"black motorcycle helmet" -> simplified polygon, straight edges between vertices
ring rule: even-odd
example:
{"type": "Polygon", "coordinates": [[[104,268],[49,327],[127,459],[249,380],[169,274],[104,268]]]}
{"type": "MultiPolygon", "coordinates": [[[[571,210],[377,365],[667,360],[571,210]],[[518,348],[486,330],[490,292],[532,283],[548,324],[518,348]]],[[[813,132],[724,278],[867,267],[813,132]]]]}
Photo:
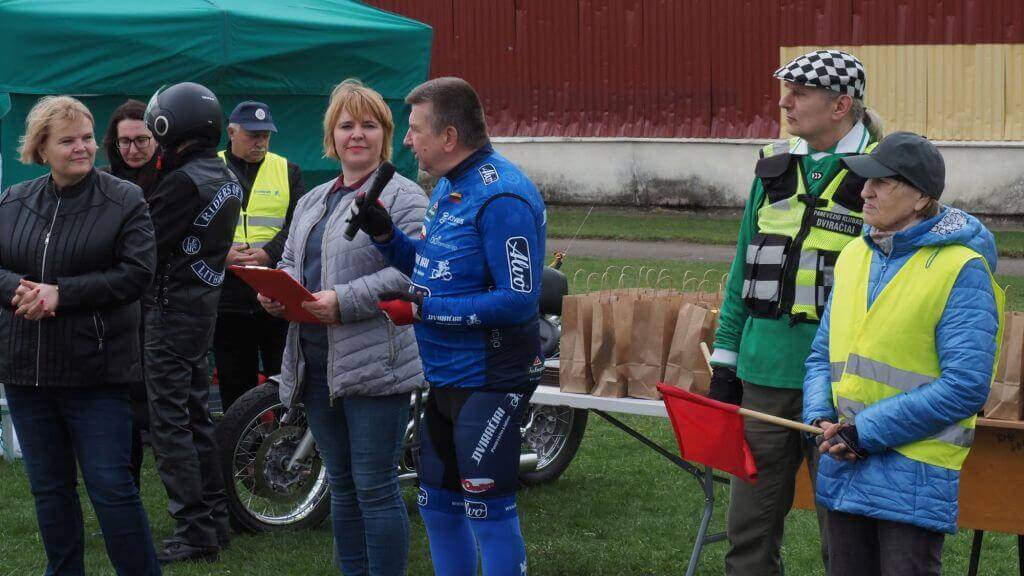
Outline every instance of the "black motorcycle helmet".
{"type": "Polygon", "coordinates": [[[220,142],[222,126],[222,110],[218,100],[214,93],[204,86],[191,82],[182,82],[156,91],[148,103],[145,115],[145,121],[160,145],[169,150],[187,139],[197,139],[211,146],[215,146],[220,142]]]}

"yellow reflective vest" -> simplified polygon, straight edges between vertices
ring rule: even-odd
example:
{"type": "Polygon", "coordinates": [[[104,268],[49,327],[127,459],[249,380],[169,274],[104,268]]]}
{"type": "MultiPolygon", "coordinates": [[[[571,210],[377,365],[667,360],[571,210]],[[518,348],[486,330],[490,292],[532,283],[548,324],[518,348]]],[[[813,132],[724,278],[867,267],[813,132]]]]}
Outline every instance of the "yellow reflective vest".
{"type": "MultiPolygon", "coordinates": [[[[253,248],[263,247],[283,228],[289,203],[290,191],[287,160],[281,156],[268,152],[260,166],[248,196],[248,201],[241,211],[233,238],[233,243],[247,243],[253,248]]],[[[227,162],[225,150],[218,153],[221,159],[227,162]]]]}
{"type": "MultiPolygon", "coordinates": [[[[868,309],[868,286],[873,250],[861,239],[847,245],[838,258],[830,311],[829,348],[833,401],[841,421],[852,419],[865,408],[893,396],[910,392],[937,379],[941,374],[935,334],[950,294],[963,266],[975,258],[985,259],[972,249],[958,245],[921,248],[908,260],[885,286],[868,309]]],[[[968,454],[974,436],[976,415],[946,426],[929,437],[892,448],[909,459],[952,470],[959,470],[968,454]]],[[[997,339],[1001,338],[1004,298],[1003,290],[991,279],[1000,321],[997,339]]]]}
{"type": "MultiPolygon", "coordinates": [[[[834,266],[839,253],[848,243],[860,236],[863,224],[860,193],[865,180],[844,168],[837,173],[818,197],[808,194],[799,156],[789,154],[789,148],[797,138],[788,143],[770,144],[762,149],[756,172],[765,190],[766,199],[758,211],[758,229],[747,248],[742,298],[753,317],[776,318],[788,313],[794,321],[818,322],[824,310],[832,287],[834,266]]],[[[878,143],[872,143],[865,148],[865,153],[872,151],[878,143]]]]}

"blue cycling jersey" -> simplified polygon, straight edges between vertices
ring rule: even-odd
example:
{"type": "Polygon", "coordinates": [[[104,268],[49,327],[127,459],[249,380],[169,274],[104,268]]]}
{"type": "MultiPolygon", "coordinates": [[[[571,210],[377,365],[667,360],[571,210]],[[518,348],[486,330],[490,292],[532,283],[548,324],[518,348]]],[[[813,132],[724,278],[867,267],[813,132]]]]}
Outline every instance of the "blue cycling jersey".
{"type": "Polygon", "coordinates": [[[413,290],[425,296],[420,311],[421,320],[415,327],[426,380],[434,387],[472,387],[496,390],[521,390],[538,384],[543,365],[540,349],[538,311],[546,232],[545,205],[535,185],[515,166],[486,144],[438,181],[433,191],[419,239],[410,238],[396,228],[393,241],[377,246],[393,265],[411,278],[413,290]]]}

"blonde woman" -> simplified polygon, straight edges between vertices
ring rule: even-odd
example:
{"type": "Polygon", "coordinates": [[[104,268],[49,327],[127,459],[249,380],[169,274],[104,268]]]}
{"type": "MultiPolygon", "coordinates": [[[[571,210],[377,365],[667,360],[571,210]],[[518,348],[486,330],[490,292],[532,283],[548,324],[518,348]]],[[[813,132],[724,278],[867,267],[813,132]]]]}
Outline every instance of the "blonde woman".
{"type": "Polygon", "coordinates": [[[147,517],[132,476],[130,461],[132,414],[128,388],[142,380],[138,301],[154,275],[155,259],[153,227],[140,187],[93,168],[97,144],[92,113],[80,102],[68,96],[42,98],[30,111],[20,150],[22,163],[50,166],[49,174],[12,186],[0,201],[0,379],[5,384],[13,421],[22,445],[26,471],[35,501],[42,543],[48,559],[47,574],[84,574],[82,512],[76,489],[79,466],[102,531],[110,561],[118,575],[160,575],[147,517]]]}
{"type": "MultiPolygon", "coordinates": [[[[344,575],[405,575],[409,535],[407,512],[400,494],[396,470],[408,417],[410,392],[425,386],[412,327],[395,327],[377,307],[378,293],[408,290],[409,278],[391,267],[364,233],[347,242],[343,236],[350,205],[357,194],[368,190],[380,165],[391,157],[394,126],[391,112],[378,93],[354,80],[345,80],[334,89],[324,120],[324,155],[340,161],[340,176],[311,190],[298,202],[279,267],[303,284],[317,299],[303,305],[325,324],[290,324],[281,372],[281,400],[288,406],[304,403],[309,423],[329,476],[336,561],[344,575]]],[[[428,198],[414,182],[396,174],[379,197],[402,229],[411,233],[420,229],[428,198]]],[[[281,316],[281,305],[259,296],[268,313],[281,316]]]]}

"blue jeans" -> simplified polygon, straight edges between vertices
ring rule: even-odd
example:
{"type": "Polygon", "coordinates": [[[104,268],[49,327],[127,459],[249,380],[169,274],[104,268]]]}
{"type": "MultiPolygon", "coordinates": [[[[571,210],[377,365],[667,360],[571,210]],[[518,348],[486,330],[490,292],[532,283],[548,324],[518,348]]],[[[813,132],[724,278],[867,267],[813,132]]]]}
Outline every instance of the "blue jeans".
{"type": "Polygon", "coordinates": [[[9,386],[7,390],[12,419],[22,447],[24,462],[35,504],[40,533],[48,561],[45,575],[76,576],[85,574],[82,512],[77,490],[77,466],[81,467],[83,479],[101,528],[108,556],[118,575],[161,575],[152,540],[147,516],[133,480],[130,459],[132,436],[132,415],[128,389],[124,387],[85,388],[81,389],[9,386]]]}
{"type": "Polygon", "coordinates": [[[344,576],[386,576],[406,574],[409,540],[409,525],[407,512],[401,496],[397,475],[402,440],[409,417],[409,394],[382,396],[358,396],[335,398],[332,407],[326,381],[326,367],[316,362],[308,362],[303,394],[308,421],[327,471],[331,496],[331,512],[336,561],[344,576]]]}

